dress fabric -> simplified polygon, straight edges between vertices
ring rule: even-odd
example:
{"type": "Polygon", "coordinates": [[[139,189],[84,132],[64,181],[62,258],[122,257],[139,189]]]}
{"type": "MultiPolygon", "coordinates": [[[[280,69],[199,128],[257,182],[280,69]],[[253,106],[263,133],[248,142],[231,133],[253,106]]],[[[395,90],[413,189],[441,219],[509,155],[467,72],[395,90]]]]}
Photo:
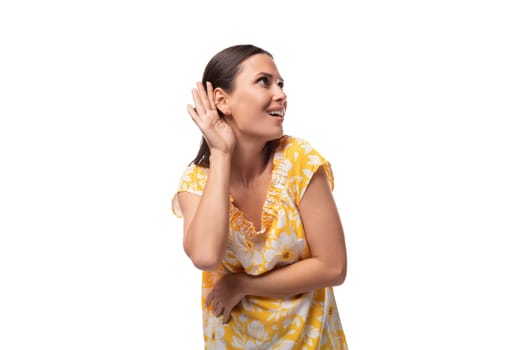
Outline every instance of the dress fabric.
{"type": "MultiPolygon", "coordinates": [[[[202,273],[202,306],[205,349],[215,350],[220,349],[294,349],[319,349],[334,350],[347,349],[347,346],[332,288],[324,288],[291,297],[264,297],[246,296],[232,311],[228,324],[222,324],[222,316],[215,317],[212,311],[205,306],[206,297],[223,274],[243,272],[256,276],[309,257],[310,253],[298,209],[298,205],[313,175],[321,167],[325,170],[333,191],[333,174],[329,163],[305,140],[285,135],[281,139],[273,158],[272,178],[263,208],[261,229],[257,232],[252,222],[243,217],[242,211],[235,207],[233,197],[230,196],[230,228],[228,244],[224,259],[215,271],[202,273]]],[[[185,191],[201,195],[206,183],[208,168],[192,165],[185,169],[177,192],[185,191]]],[[[174,213],[179,217],[182,215],[175,195],[174,213]]]]}

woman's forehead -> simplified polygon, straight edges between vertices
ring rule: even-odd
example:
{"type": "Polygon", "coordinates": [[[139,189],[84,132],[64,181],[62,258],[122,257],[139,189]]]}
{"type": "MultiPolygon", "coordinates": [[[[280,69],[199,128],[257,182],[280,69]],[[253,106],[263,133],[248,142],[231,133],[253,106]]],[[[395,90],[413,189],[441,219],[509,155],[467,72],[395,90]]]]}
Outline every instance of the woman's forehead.
{"type": "Polygon", "coordinates": [[[276,78],[280,78],[280,75],[273,59],[269,55],[265,54],[257,54],[248,58],[242,62],[239,68],[238,76],[252,76],[257,75],[261,73],[273,76],[276,78]]]}

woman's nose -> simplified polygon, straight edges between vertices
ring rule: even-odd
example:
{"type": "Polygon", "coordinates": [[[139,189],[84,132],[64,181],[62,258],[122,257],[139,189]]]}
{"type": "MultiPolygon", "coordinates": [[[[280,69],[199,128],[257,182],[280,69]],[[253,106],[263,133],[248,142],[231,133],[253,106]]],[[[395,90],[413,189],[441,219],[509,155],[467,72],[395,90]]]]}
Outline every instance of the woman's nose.
{"type": "Polygon", "coordinates": [[[280,101],[285,102],[287,98],[287,96],[285,92],[283,91],[282,87],[278,86],[276,86],[274,94],[274,98],[276,101],[280,101]]]}

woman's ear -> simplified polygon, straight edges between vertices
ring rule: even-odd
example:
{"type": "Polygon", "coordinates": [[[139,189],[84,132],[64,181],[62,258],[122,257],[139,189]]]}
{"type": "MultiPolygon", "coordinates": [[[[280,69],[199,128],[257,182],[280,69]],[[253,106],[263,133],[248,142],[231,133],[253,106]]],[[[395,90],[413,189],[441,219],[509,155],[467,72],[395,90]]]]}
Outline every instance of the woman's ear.
{"type": "Polygon", "coordinates": [[[229,115],[230,114],[229,97],[227,93],[221,88],[218,88],[214,89],[214,101],[217,109],[225,115],[229,115]]]}

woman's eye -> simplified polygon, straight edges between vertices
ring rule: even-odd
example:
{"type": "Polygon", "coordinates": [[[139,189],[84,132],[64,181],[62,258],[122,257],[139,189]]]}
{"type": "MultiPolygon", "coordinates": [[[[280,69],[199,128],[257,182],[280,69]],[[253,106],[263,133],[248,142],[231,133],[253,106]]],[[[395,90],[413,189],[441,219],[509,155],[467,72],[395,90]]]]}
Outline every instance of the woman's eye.
{"type": "Polygon", "coordinates": [[[266,77],[260,77],[257,81],[257,83],[264,86],[268,85],[268,78],[266,77]]]}

